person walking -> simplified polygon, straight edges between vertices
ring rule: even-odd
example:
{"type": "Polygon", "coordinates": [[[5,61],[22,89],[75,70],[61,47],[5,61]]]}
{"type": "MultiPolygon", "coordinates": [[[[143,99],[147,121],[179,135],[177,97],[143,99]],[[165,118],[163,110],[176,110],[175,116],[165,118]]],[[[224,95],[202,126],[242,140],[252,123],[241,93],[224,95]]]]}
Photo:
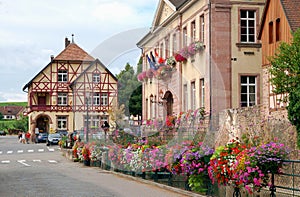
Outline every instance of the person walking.
{"type": "Polygon", "coordinates": [[[27,145],[28,143],[29,145],[29,140],[31,135],[30,134],[28,131],[25,135],[27,145]]]}
{"type": "Polygon", "coordinates": [[[104,121],[103,125],[100,127],[104,130],[105,136],[105,141],[107,138],[107,133],[109,129],[110,126],[109,125],[107,121],[104,121]]]}

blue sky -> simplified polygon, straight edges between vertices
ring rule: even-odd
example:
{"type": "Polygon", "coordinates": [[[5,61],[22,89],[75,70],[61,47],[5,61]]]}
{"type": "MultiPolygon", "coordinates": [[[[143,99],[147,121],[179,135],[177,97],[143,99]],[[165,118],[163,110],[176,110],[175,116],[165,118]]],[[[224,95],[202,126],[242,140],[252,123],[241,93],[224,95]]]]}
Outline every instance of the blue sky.
{"type": "Polygon", "coordinates": [[[96,58],[98,58],[116,75],[128,61],[134,67],[141,51],[135,45],[138,40],[150,29],[157,5],[159,0],[79,0],[13,0],[0,0],[0,91],[0,102],[15,101],[27,101],[27,95],[22,90],[23,86],[28,82],[44,67],[49,63],[51,55],[57,56],[64,48],[64,40],[67,36],[70,40],[73,33],[74,35],[74,41],[81,47],[96,58]],[[105,49],[109,47],[118,45],[118,44],[124,46],[115,51],[105,49]]]}

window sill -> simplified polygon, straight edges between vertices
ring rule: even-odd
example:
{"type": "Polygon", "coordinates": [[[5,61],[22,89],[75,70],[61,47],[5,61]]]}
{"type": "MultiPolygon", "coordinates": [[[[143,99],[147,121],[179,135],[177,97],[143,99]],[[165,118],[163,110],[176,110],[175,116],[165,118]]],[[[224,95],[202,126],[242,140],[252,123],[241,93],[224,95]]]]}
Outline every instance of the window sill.
{"type": "Polygon", "coordinates": [[[236,46],[239,48],[261,48],[262,44],[261,46],[261,43],[236,43],[236,46]]]}

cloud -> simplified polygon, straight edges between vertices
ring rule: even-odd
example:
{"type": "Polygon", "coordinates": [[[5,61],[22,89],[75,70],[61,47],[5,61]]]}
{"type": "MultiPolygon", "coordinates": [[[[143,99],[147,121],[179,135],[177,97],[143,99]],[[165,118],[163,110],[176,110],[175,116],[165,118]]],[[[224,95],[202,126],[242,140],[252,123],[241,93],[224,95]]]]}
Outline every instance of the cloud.
{"type": "Polygon", "coordinates": [[[126,37],[119,35],[119,39],[110,39],[121,33],[138,28],[150,28],[157,4],[159,0],[144,0],[140,1],[132,0],[79,0],[75,1],[71,0],[54,0],[50,1],[44,0],[24,0],[4,1],[0,0],[0,55],[1,59],[0,64],[0,83],[5,85],[0,86],[0,101],[9,99],[13,100],[27,97],[17,95],[25,95],[22,91],[22,87],[33,78],[36,74],[50,62],[50,55],[58,55],[64,48],[64,39],[66,36],[71,37],[71,34],[75,34],[75,42],[86,51],[91,53],[101,45],[114,50],[107,50],[97,56],[100,60],[105,58],[105,62],[115,75],[118,70],[123,69],[126,62],[135,62],[131,59],[138,59],[139,50],[135,45],[139,38],[143,36],[143,33],[137,34],[127,34],[126,37]]]}
{"type": "Polygon", "coordinates": [[[3,102],[26,102],[27,100],[27,95],[26,93],[22,93],[6,92],[0,92],[0,101],[3,102]]]}

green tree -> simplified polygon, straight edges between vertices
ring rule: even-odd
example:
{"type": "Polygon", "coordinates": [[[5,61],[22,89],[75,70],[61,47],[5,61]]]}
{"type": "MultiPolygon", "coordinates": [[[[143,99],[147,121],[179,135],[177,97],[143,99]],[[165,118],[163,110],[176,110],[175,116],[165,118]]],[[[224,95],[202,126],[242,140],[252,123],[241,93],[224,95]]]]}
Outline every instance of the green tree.
{"type": "Polygon", "coordinates": [[[288,117],[291,123],[296,126],[298,135],[297,142],[299,148],[300,146],[300,112],[299,114],[300,108],[300,83],[299,85],[300,79],[300,28],[298,28],[296,32],[293,33],[293,40],[289,43],[281,43],[274,56],[270,58],[270,62],[272,66],[271,66],[269,70],[272,77],[270,82],[275,86],[274,93],[281,94],[288,93],[288,98],[285,98],[284,102],[289,101],[287,109],[288,111],[288,117]]]}
{"type": "Polygon", "coordinates": [[[2,113],[0,111],[0,120],[3,120],[4,117],[2,113]]]}
{"type": "Polygon", "coordinates": [[[28,132],[28,116],[21,116],[21,117],[20,119],[15,121],[13,126],[14,126],[15,129],[19,129],[26,132],[27,130],[28,132]]]}
{"type": "Polygon", "coordinates": [[[125,66],[125,69],[123,70],[116,76],[118,80],[118,103],[120,106],[123,105],[125,106],[125,115],[128,116],[132,115],[141,114],[141,102],[142,102],[141,98],[142,92],[140,91],[141,89],[141,84],[137,79],[137,73],[141,70],[141,66],[140,61],[137,68],[137,72],[136,73],[134,69],[128,62],[125,66]]]}

